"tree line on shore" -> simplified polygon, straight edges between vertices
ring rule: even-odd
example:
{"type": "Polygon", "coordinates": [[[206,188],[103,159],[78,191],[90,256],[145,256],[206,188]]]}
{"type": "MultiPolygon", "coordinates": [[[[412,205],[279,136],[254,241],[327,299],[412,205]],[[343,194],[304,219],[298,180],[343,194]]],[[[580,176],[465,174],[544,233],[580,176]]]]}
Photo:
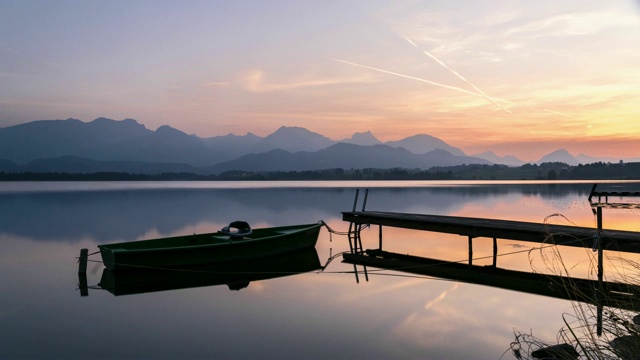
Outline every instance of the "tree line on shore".
{"type": "Polygon", "coordinates": [[[504,165],[464,165],[445,167],[435,167],[428,170],[396,168],[388,169],[344,169],[340,168],[309,171],[279,171],[253,172],[234,170],[215,175],[202,175],[190,173],[168,173],[146,174],[118,172],[77,173],[55,172],[0,172],[0,181],[218,181],[241,180],[266,181],[309,180],[589,180],[593,179],[612,180],[629,180],[640,179],[640,163],[606,163],[600,162],[574,166],[556,162],[538,164],[527,164],[517,167],[511,167],[504,165]]]}

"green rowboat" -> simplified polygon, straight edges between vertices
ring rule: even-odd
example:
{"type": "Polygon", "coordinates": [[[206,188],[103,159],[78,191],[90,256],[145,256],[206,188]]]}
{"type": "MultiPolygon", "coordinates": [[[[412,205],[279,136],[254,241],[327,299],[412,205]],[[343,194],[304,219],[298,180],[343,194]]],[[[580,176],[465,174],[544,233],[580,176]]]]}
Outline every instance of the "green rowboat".
{"type": "Polygon", "coordinates": [[[299,250],[315,247],[320,229],[325,224],[321,221],[317,223],[257,229],[251,229],[249,235],[230,233],[228,227],[218,232],[120,243],[102,245],[98,246],[105,266],[108,270],[166,268],[174,268],[255,259],[289,253],[299,250]]]}
{"type": "Polygon", "coordinates": [[[99,287],[110,292],[116,296],[137,294],[222,285],[227,285],[230,290],[241,290],[253,282],[290,276],[323,269],[315,247],[299,251],[275,256],[249,260],[211,264],[177,269],[146,270],[134,271],[112,271],[104,268],[99,287]]]}

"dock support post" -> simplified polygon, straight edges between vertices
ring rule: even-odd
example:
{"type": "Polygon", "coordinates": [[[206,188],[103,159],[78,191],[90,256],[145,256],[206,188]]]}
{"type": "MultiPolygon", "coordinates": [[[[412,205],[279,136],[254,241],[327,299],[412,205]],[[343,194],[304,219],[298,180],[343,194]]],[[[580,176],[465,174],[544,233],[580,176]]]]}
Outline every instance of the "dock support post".
{"type": "Polygon", "coordinates": [[[86,273],[79,273],[78,276],[78,286],[80,291],[81,297],[85,297],[89,295],[88,287],[87,282],[87,277],[86,273]]]}
{"type": "Polygon", "coordinates": [[[348,234],[348,240],[351,254],[352,253],[354,253],[354,250],[352,242],[352,231],[353,223],[350,223],[348,234]]]}
{"type": "Polygon", "coordinates": [[[497,265],[497,250],[498,252],[497,243],[497,238],[494,237],[493,240],[493,267],[495,268],[497,265]]]}
{"type": "MultiPolygon", "coordinates": [[[[352,242],[353,231],[354,223],[350,222],[349,226],[348,235],[348,239],[351,253],[354,253],[354,244],[353,245],[352,242]]],[[[359,193],[359,189],[356,189],[353,207],[352,208],[352,212],[355,212],[359,193]]],[[[355,230],[357,233],[358,229],[357,224],[355,230]]],[[[354,235],[354,243],[355,243],[356,240],[354,235]]],[[[356,245],[357,248],[357,242],[355,245],[356,245]]],[[[356,277],[357,279],[357,274],[356,277]]]]}
{"type": "MultiPolygon", "coordinates": [[[[362,210],[364,213],[365,209],[368,196],[369,189],[365,189],[365,194],[363,202],[362,210]]],[[[354,209],[355,211],[355,208],[354,209]]]]}
{"type": "Polygon", "coordinates": [[[352,207],[352,212],[356,212],[355,211],[357,204],[358,197],[359,193],[359,189],[356,189],[354,201],[353,208],[352,207]]]}
{"type": "Polygon", "coordinates": [[[596,290],[597,312],[597,336],[602,336],[602,328],[603,308],[599,300],[604,295],[602,292],[603,288],[602,284],[603,278],[603,247],[602,230],[603,226],[602,221],[602,207],[598,205],[597,210],[597,225],[598,229],[597,233],[598,269],[598,289],[596,290]]]}
{"type": "Polygon", "coordinates": [[[357,265],[355,264],[353,264],[354,272],[356,280],[356,283],[359,284],[359,278],[358,274],[357,265]]]}
{"type": "Polygon", "coordinates": [[[472,241],[473,237],[469,236],[468,238],[469,254],[469,259],[468,263],[470,267],[472,266],[473,250],[472,245],[473,247],[472,241]]]}
{"type": "Polygon", "coordinates": [[[80,250],[79,262],[78,273],[81,274],[85,274],[86,272],[88,257],[88,249],[84,248],[80,250]]]}
{"type": "Polygon", "coordinates": [[[603,226],[602,221],[602,207],[598,205],[597,210],[597,225],[598,229],[597,234],[598,240],[597,238],[598,250],[598,281],[602,283],[603,277],[603,247],[602,230],[603,226]]]}
{"type": "Polygon", "coordinates": [[[382,225],[379,225],[379,250],[382,250],[382,225]]]}

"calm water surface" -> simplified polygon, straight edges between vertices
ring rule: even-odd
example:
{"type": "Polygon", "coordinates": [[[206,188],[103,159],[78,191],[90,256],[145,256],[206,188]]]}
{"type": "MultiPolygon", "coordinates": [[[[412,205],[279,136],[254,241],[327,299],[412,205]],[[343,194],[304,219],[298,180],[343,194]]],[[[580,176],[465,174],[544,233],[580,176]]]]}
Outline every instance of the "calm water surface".
{"type": "MultiPolygon", "coordinates": [[[[25,183],[0,183],[0,242],[4,250],[0,255],[0,358],[196,359],[201,358],[240,359],[501,359],[514,337],[514,329],[553,342],[563,324],[562,315],[573,310],[568,301],[437,278],[420,277],[369,268],[368,278],[353,275],[354,267],[336,258],[323,270],[253,282],[239,292],[220,285],[121,296],[91,288],[87,297],[79,296],[76,258],[82,247],[96,252],[98,244],[215,231],[234,220],[245,219],[254,227],[307,223],[323,220],[333,229],[344,232],[349,225],[341,220],[341,211],[352,210],[355,188],[370,188],[366,210],[390,211],[479,217],[596,226],[587,198],[592,183],[565,183],[363,182],[79,182],[25,183]]],[[[457,236],[384,228],[384,249],[451,261],[468,259],[467,239],[457,236]]],[[[537,245],[500,239],[498,266],[509,269],[546,272],[545,250],[528,251],[537,245]]],[[[322,231],[315,251],[323,266],[330,257],[348,249],[347,238],[322,231]]],[[[589,249],[562,249],[562,258],[578,276],[593,277],[589,249]]],[[[636,210],[605,210],[604,227],[640,231],[636,210]]],[[[474,264],[491,264],[492,239],[474,239],[474,264]]],[[[87,273],[89,285],[98,285],[104,268],[100,262],[90,262],[87,273]]],[[[378,229],[363,230],[364,248],[377,248],[378,229]]],[[[618,257],[619,253],[607,253],[607,259],[618,257]]],[[[509,352],[503,358],[514,358],[509,352]]]]}

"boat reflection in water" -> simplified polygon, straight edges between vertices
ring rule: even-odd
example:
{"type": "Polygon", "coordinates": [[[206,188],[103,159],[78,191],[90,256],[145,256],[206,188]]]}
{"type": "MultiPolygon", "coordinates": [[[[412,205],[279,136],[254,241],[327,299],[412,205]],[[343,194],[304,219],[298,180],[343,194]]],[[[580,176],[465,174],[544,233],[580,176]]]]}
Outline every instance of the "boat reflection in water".
{"type": "Polygon", "coordinates": [[[98,287],[108,291],[116,296],[138,294],[171,290],[220,285],[227,285],[230,290],[239,290],[247,287],[252,282],[294,275],[322,269],[316,249],[312,248],[288,254],[257,259],[240,261],[177,269],[162,269],[127,271],[123,272],[104,269],[98,287]]]}

